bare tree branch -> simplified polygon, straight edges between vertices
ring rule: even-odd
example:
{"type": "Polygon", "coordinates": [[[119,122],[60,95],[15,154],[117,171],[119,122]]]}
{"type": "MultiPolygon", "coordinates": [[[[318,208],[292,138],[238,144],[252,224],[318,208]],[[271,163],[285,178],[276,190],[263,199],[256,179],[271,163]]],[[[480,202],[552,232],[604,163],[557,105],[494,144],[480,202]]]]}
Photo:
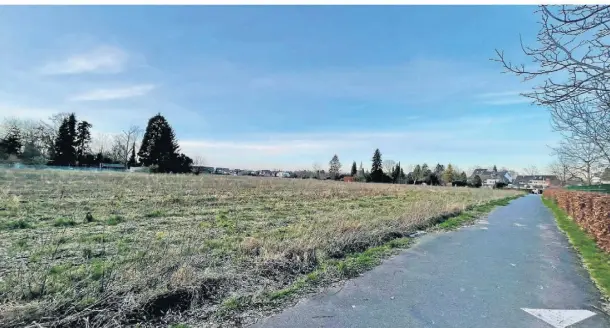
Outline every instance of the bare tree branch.
{"type": "Polygon", "coordinates": [[[522,49],[524,53],[531,61],[531,65],[514,64],[505,58],[503,51],[496,49],[496,57],[492,59],[502,64],[506,72],[510,72],[523,77],[526,81],[541,77],[545,81],[537,86],[531,92],[527,92],[522,95],[531,98],[535,103],[543,105],[550,105],[563,102],[577,97],[594,99],[606,94],[610,91],[609,79],[610,75],[610,56],[608,40],[610,17],[610,6],[604,5],[550,6],[543,5],[536,11],[540,16],[540,30],[537,36],[537,47],[528,47],[522,43],[522,49]]]}

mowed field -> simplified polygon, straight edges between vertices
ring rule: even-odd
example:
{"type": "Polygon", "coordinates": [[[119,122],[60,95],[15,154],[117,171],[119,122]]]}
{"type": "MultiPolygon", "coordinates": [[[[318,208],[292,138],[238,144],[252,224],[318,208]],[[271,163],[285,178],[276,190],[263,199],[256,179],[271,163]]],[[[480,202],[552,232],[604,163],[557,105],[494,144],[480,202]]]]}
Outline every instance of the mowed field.
{"type": "Polygon", "coordinates": [[[106,327],[135,324],[163,326],[183,320],[213,324],[231,318],[233,326],[239,324],[239,318],[257,310],[255,304],[263,306],[288,294],[297,283],[352,276],[352,268],[343,261],[349,255],[396,240],[398,244],[410,233],[438,221],[440,217],[455,214],[469,207],[516,195],[513,191],[482,189],[431,187],[270,178],[210,176],[155,175],[128,173],[1,170],[0,178],[0,327],[41,326],[106,327]]]}

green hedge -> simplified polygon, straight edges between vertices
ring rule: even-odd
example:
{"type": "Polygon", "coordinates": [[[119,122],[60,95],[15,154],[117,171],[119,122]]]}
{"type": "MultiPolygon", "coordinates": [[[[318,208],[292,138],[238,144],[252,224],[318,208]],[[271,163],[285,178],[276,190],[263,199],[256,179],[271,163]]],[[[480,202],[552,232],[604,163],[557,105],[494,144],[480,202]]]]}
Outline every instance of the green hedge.
{"type": "Polygon", "coordinates": [[[599,192],[606,193],[610,194],[610,184],[603,184],[601,185],[581,186],[570,186],[566,188],[569,190],[578,190],[582,191],[599,192]]]}

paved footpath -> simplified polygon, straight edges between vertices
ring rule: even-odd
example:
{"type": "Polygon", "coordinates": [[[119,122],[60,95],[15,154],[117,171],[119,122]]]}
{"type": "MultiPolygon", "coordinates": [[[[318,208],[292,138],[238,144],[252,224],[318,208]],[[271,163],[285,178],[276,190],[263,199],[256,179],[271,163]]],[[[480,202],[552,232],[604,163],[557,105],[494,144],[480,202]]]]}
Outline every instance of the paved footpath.
{"type": "Polygon", "coordinates": [[[610,319],[600,311],[600,296],[565,237],[558,229],[551,213],[542,203],[539,195],[529,195],[513,201],[509,206],[496,208],[487,219],[479,220],[477,224],[454,232],[423,235],[417,244],[367,273],[340,286],[305,300],[273,317],[262,320],[252,327],[287,327],[291,328],[310,327],[385,327],[498,328],[502,327],[513,328],[610,328],[610,319]]]}

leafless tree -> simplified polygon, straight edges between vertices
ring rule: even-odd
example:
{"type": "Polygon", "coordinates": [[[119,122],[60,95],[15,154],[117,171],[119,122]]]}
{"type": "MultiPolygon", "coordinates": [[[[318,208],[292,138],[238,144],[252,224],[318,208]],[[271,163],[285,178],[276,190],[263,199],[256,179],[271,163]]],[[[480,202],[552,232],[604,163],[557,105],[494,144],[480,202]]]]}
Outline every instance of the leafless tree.
{"type": "Polygon", "coordinates": [[[58,130],[63,121],[70,116],[70,113],[65,112],[61,112],[53,115],[49,117],[50,124],[51,128],[55,131],[59,131],[58,130]]]}
{"type": "Polygon", "coordinates": [[[92,137],[91,148],[93,152],[97,154],[100,153],[105,155],[111,151],[113,141],[113,137],[109,134],[105,133],[99,133],[92,137]]]}
{"type": "Polygon", "coordinates": [[[554,148],[554,152],[567,166],[571,173],[584,179],[588,185],[591,185],[593,176],[601,167],[601,161],[603,157],[596,146],[585,141],[574,138],[563,140],[558,147],[554,148]]]}
{"type": "Polygon", "coordinates": [[[123,162],[127,165],[130,155],[132,151],[135,147],[136,142],[142,132],[141,128],[135,125],[131,125],[128,130],[123,130],[121,136],[122,148],[121,146],[122,151],[121,158],[123,162]]]}
{"type": "Polygon", "coordinates": [[[20,119],[12,117],[8,117],[3,120],[2,126],[2,130],[6,130],[10,127],[15,127],[20,130],[23,144],[30,144],[35,146],[38,151],[43,157],[48,159],[53,149],[57,129],[53,129],[52,125],[43,121],[27,119],[20,119]]]}
{"type": "Polygon", "coordinates": [[[193,165],[197,166],[201,166],[205,165],[205,161],[206,162],[203,156],[198,156],[200,155],[193,157],[193,165]]]}
{"type": "Polygon", "coordinates": [[[537,167],[533,165],[523,168],[525,175],[533,176],[534,175],[538,175],[539,173],[539,171],[537,167]]]}
{"type": "Polygon", "coordinates": [[[384,173],[388,175],[391,175],[394,170],[396,163],[394,160],[384,160],[382,164],[382,168],[384,173]]]}
{"type": "Polygon", "coordinates": [[[549,165],[548,170],[550,174],[555,175],[562,184],[562,185],[566,185],[567,181],[574,177],[574,175],[570,169],[570,167],[565,158],[559,156],[554,162],[549,165]]]}
{"type": "Polygon", "coordinates": [[[500,61],[506,70],[524,78],[524,80],[532,80],[539,77],[545,78],[544,82],[536,86],[532,92],[527,92],[522,95],[532,98],[535,103],[543,105],[549,105],[563,102],[576,97],[585,97],[589,99],[597,99],[606,94],[610,91],[610,56],[608,38],[610,31],[610,6],[604,5],[575,5],[553,6],[542,5],[536,12],[540,17],[540,29],[537,36],[537,47],[522,45],[523,52],[532,61],[532,65],[514,64],[507,60],[502,51],[496,50],[497,57],[493,60],[500,61]]]}
{"type": "Polygon", "coordinates": [[[552,118],[552,125],[555,130],[561,132],[566,139],[576,139],[593,145],[606,161],[610,162],[610,97],[604,96],[596,101],[591,100],[587,101],[578,97],[572,98],[564,102],[549,105],[552,118]]]}
{"type": "Polygon", "coordinates": [[[137,126],[131,126],[129,129],[121,131],[121,133],[112,135],[104,134],[99,134],[93,143],[95,150],[108,156],[114,161],[123,163],[127,165],[133,148],[136,147],[137,142],[142,130],[137,126]]]}
{"type": "Polygon", "coordinates": [[[313,168],[314,176],[319,178],[320,176],[321,167],[319,163],[314,163],[312,167],[313,168]]]}
{"type": "Polygon", "coordinates": [[[482,167],[478,165],[473,165],[475,166],[471,166],[467,169],[466,174],[469,176],[471,176],[474,172],[476,169],[481,169],[482,167]]]}

